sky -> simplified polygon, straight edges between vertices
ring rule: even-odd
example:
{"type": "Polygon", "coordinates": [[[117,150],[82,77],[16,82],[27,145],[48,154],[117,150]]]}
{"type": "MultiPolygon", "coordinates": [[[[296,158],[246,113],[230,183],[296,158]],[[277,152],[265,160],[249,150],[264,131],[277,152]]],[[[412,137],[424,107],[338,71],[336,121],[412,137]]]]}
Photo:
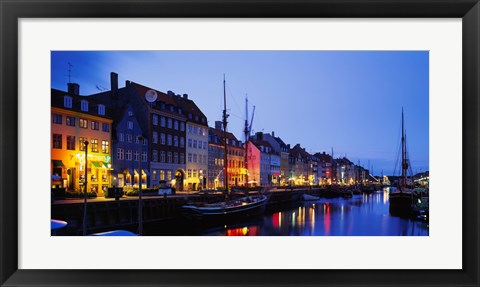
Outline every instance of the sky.
{"type": "Polygon", "coordinates": [[[401,114],[404,109],[407,138],[407,149],[413,173],[422,172],[429,170],[429,51],[51,51],[51,88],[66,90],[69,81],[79,84],[82,96],[97,93],[101,90],[110,90],[110,72],[117,72],[119,79],[119,88],[124,87],[126,79],[166,93],[169,89],[177,94],[188,94],[207,117],[209,126],[213,127],[215,121],[222,119],[223,101],[223,79],[225,74],[228,121],[228,129],[240,140],[244,140],[243,131],[245,116],[245,99],[248,95],[250,118],[255,105],[255,112],[251,132],[276,133],[284,142],[293,146],[298,143],[310,153],[320,152],[333,153],[335,158],[345,156],[355,163],[370,169],[375,175],[399,173],[398,161],[401,138],[401,114]]]}

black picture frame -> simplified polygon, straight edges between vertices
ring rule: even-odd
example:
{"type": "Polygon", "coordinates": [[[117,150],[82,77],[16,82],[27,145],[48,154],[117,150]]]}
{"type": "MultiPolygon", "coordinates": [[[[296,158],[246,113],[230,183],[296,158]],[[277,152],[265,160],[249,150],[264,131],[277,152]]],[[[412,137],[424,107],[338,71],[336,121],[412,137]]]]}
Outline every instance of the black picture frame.
{"type": "Polygon", "coordinates": [[[479,209],[480,205],[478,193],[479,133],[479,48],[480,8],[478,0],[334,0],[263,0],[251,1],[229,0],[148,0],[140,1],[130,0],[116,1],[62,0],[16,1],[0,0],[1,33],[0,124],[0,185],[0,286],[177,286],[195,285],[200,286],[307,286],[366,286],[370,285],[387,286],[419,286],[423,285],[438,286],[479,286],[479,209]],[[462,222],[462,270],[456,270],[24,270],[18,269],[18,201],[17,197],[18,165],[18,18],[77,18],[146,17],[349,17],[400,17],[404,18],[421,17],[431,18],[435,17],[462,18],[463,74],[462,116],[463,136],[462,141],[463,199],[462,222]]]}

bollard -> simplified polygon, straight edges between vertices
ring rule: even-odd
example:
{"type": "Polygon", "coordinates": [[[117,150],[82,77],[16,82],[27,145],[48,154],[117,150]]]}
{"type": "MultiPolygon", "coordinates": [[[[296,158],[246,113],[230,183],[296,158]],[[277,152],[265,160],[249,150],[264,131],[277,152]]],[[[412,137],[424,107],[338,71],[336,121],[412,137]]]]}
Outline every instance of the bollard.
{"type": "Polygon", "coordinates": [[[120,193],[118,188],[115,188],[115,192],[114,190],[115,194],[115,200],[119,200],[120,198],[120,193]]]}

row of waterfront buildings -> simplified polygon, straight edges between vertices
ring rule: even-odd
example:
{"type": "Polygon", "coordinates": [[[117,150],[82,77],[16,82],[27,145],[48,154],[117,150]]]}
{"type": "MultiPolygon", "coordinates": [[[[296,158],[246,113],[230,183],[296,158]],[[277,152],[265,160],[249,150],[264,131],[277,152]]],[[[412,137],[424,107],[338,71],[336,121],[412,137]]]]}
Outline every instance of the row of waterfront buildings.
{"type": "Polygon", "coordinates": [[[273,133],[255,133],[245,142],[239,141],[233,133],[223,131],[221,122],[216,121],[214,127],[209,127],[207,119],[199,107],[186,94],[178,95],[170,91],[165,93],[127,80],[123,88],[118,88],[118,74],[112,72],[110,90],[91,95],[80,95],[80,85],[69,82],[67,91],[51,89],[52,122],[51,127],[52,140],[51,159],[52,185],[79,192],[83,187],[87,170],[87,190],[101,194],[109,187],[135,188],[141,183],[143,187],[154,187],[164,183],[170,184],[178,191],[224,188],[225,175],[229,186],[252,186],[265,185],[354,184],[369,181],[369,171],[345,158],[333,158],[331,154],[321,153],[309,153],[298,144],[291,146],[273,133]],[[225,139],[227,147],[227,175],[224,171],[225,139]]]}

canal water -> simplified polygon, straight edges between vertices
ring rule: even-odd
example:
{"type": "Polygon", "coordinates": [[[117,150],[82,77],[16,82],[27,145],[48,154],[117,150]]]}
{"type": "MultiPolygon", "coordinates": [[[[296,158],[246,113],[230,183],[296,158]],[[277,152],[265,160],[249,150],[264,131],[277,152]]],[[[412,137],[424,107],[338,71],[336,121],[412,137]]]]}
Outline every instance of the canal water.
{"type": "Polygon", "coordinates": [[[321,198],[315,201],[302,202],[285,207],[280,207],[267,211],[265,215],[254,219],[248,219],[243,222],[227,223],[222,226],[193,225],[183,221],[176,222],[156,228],[151,229],[148,235],[193,235],[216,236],[429,236],[429,230],[428,221],[422,220],[397,217],[389,214],[389,193],[386,189],[372,194],[353,195],[353,197],[348,199],[340,198],[329,199],[321,198]]]}

